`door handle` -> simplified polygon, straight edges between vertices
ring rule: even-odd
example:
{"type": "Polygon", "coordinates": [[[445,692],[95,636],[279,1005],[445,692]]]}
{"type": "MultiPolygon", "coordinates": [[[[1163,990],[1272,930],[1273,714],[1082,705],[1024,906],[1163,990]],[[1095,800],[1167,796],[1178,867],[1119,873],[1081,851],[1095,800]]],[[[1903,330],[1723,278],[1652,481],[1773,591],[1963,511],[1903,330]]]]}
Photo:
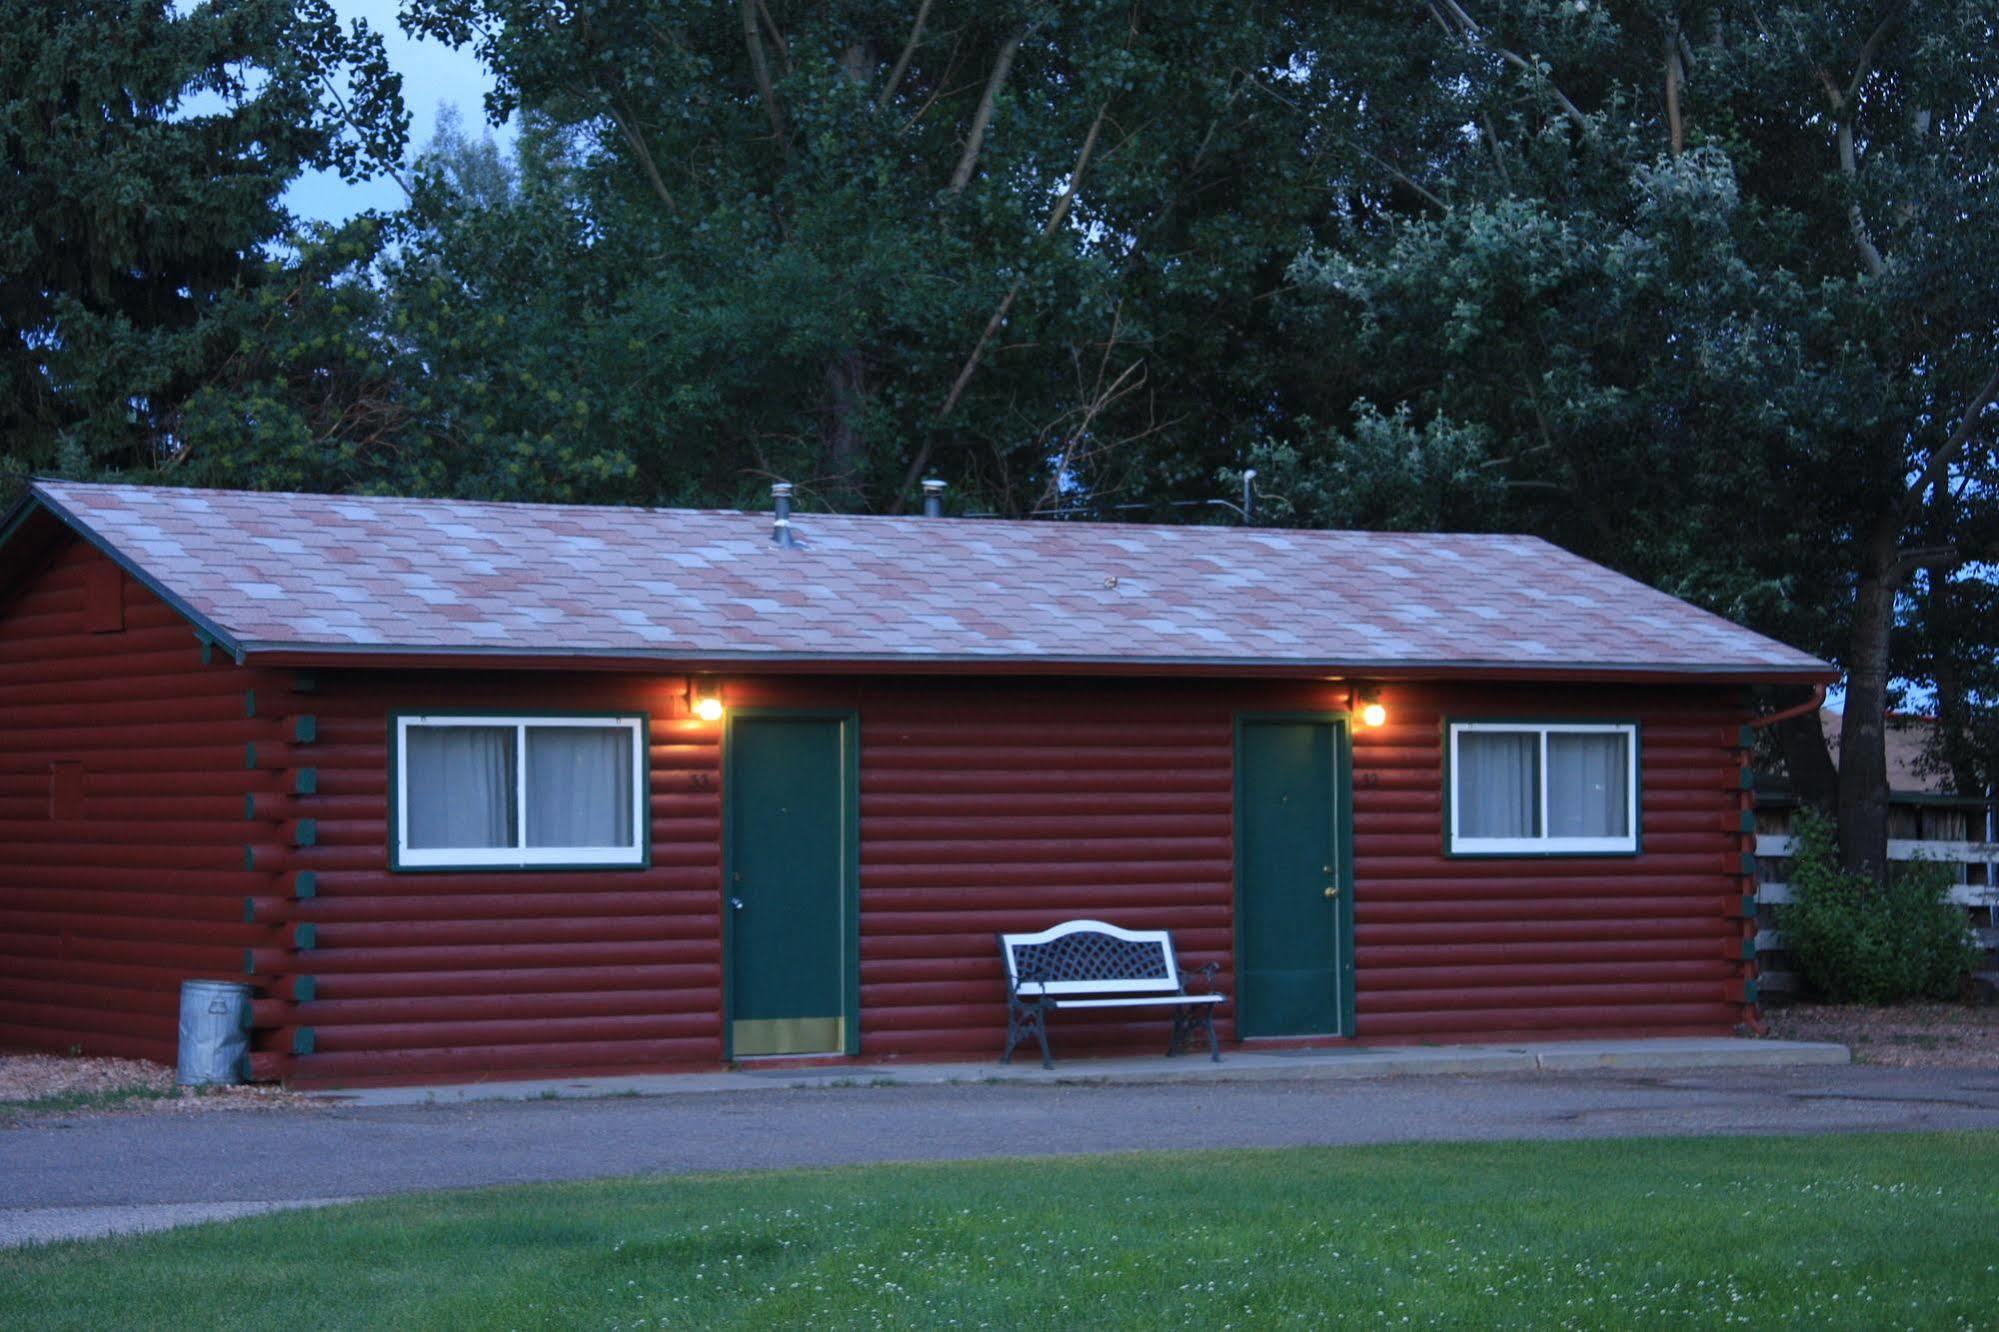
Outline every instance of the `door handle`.
{"type": "Polygon", "coordinates": [[[1333,899],[1338,897],[1340,893],[1340,889],[1338,885],[1329,885],[1324,890],[1324,896],[1329,899],[1333,899]]]}
{"type": "Polygon", "coordinates": [[[743,909],[745,905],[744,901],[739,897],[729,897],[729,904],[732,909],[739,911],[743,909]]]}

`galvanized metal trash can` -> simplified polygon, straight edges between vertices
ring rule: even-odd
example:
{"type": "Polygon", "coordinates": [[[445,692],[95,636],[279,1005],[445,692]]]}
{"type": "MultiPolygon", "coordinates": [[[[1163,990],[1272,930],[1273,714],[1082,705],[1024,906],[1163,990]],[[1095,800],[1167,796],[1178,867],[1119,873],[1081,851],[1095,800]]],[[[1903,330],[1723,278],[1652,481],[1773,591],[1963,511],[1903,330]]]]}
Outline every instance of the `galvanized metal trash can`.
{"type": "Polygon", "coordinates": [[[248,1050],[250,987],[243,983],[208,980],[190,980],[183,983],[180,1006],[177,1083],[184,1086],[235,1084],[243,1081],[248,1050]]]}

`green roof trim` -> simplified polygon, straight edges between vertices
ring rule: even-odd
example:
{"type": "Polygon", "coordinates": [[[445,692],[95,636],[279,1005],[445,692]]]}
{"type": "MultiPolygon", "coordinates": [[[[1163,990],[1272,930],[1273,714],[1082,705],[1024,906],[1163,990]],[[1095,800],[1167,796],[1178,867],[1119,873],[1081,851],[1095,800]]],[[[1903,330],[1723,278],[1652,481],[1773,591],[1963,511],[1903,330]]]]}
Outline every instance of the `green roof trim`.
{"type": "Polygon", "coordinates": [[[38,478],[24,498],[0,525],[0,546],[4,546],[35,511],[47,512],[103,554],[132,578],[193,625],[204,644],[204,662],[208,662],[210,645],[222,648],[240,666],[244,660],[244,646],[221,626],[200,613],[126,554],[44,491],[38,478]]]}

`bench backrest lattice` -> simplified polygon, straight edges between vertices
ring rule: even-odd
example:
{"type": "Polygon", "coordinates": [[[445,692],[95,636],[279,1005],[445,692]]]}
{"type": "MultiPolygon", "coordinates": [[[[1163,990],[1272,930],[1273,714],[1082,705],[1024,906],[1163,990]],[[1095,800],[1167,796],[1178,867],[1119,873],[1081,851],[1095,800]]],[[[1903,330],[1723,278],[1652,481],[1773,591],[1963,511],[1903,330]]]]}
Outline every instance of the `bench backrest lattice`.
{"type": "Polygon", "coordinates": [[[1073,920],[1038,933],[1001,935],[1009,979],[1016,993],[1026,997],[1097,994],[1115,992],[1178,992],[1181,982],[1169,931],[1130,931],[1097,920],[1073,920]]]}

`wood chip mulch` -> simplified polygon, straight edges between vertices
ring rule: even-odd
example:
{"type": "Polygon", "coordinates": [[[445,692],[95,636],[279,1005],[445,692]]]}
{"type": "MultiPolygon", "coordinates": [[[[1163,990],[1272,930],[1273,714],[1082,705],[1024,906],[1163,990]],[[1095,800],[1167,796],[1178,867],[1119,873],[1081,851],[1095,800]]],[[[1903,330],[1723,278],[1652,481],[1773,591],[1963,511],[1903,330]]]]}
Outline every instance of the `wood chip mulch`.
{"type": "Polygon", "coordinates": [[[1763,1010],[1773,1037],[1786,1040],[1833,1041],[1848,1045],[1857,1063],[1909,1068],[1962,1068],[1999,1069],[1999,1005],[1911,1004],[1884,1007],[1798,1003],[1763,1010]]]}
{"type": "Polygon", "coordinates": [[[102,1057],[26,1054],[0,1056],[0,1110],[59,1113],[65,1115],[107,1113],[203,1113],[213,1111],[301,1107],[324,1104],[300,1094],[265,1084],[220,1087],[176,1088],[173,1068],[141,1060],[102,1057]],[[37,1106],[37,1102],[70,1097],[84,1098],[80,1105],[37,1106]],[[102,1104],[91,1104],[94,1098],[113,1098],[102,1104]],[[153,1093],[124,1096],[120,1093],[153,1093]]]}

